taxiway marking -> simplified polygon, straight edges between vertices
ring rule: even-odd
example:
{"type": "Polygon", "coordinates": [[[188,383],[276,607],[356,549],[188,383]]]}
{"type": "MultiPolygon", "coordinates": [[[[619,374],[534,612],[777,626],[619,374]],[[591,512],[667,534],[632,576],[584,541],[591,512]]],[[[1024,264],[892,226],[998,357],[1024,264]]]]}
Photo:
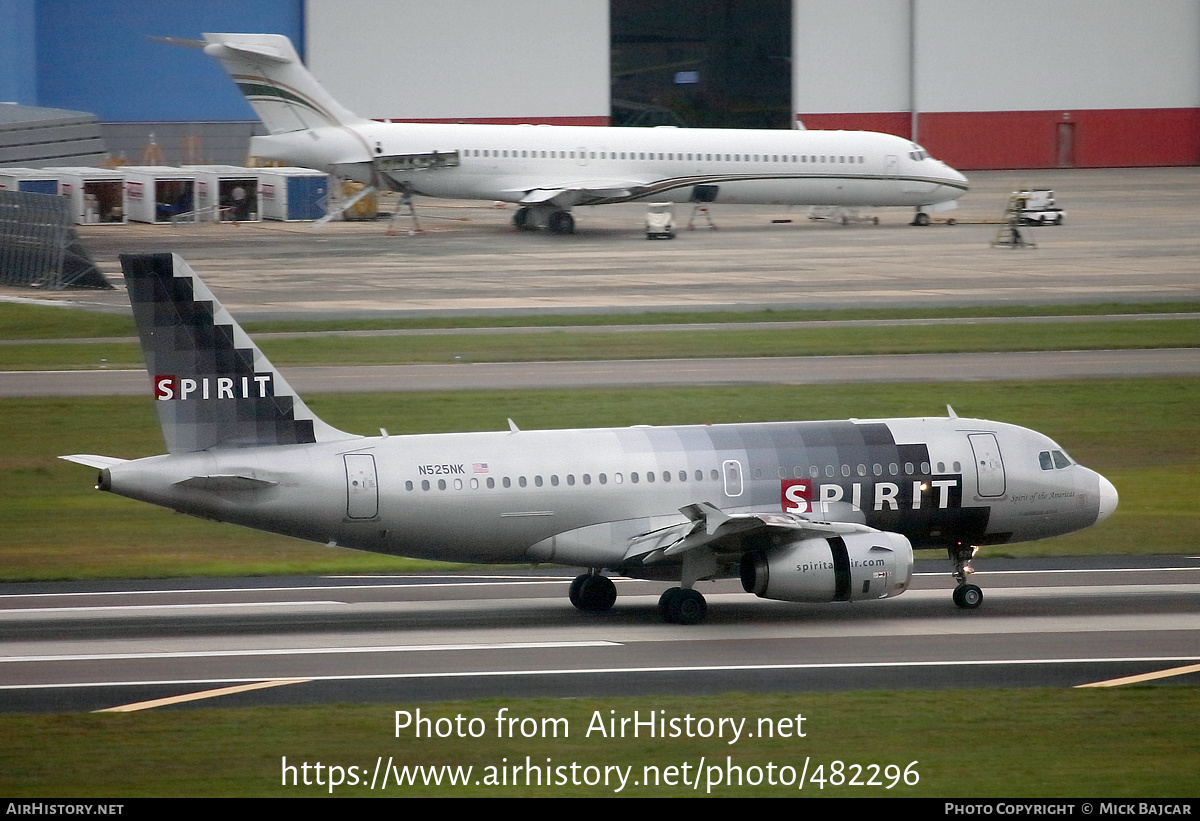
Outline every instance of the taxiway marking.
{"type": "Polygon", "coordinates": [[[1173,668],[1137,675],[1078,685],[1075,688],[1101,688],[1114,687],[1172,677],[1196,672],[1200,672],[1200,663],[1181,667],[1173,668]]]}
{"type": "Polygon", "coordinates": [[[132,712],[176,704],[213,698],[244,692],[305,682],[309,679],[296,678],[294,679],[280,679],[220,688],[192,693],[171,697],[138,702],[92,711],[97,713],[116,712],[132,712]]]}

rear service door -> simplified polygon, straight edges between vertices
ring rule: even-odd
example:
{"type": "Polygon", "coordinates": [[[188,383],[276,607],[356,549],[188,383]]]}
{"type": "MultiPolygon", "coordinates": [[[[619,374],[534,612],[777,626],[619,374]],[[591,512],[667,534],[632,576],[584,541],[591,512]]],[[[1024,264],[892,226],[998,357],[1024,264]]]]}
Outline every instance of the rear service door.
{"type": "Polygon", "coordinates": [[[344,454],[347,488],[347,517],[354,519],[371,519],[378,515],[378,490],[376,469],[373,454],[344,454]]]}

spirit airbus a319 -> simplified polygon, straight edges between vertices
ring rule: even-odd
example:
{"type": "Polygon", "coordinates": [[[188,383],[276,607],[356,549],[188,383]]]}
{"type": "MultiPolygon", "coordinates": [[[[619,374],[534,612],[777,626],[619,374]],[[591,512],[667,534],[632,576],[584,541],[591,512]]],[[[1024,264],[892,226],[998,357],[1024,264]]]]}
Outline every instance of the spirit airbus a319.
{"type": "Polygon", "coordinates": [[[675,623],[698,623],[707,610],[697,582],[734,576],[759,597],[796,602],[851,601],[895,597],[910,587],[914,546],[947,549],[958,581],[953,600],[964,609],[980,606],[983,591],[966,580],[974,548],[1046,538],[1086,528],[1113,513],[1118,493],[1104,477],[1074,462],[1059,445],[1040,433],[1014,425],[955,417],[557,430],[527,430],[365,437],[333,429],[310,410],[182,259],[169,253],[121,257],[169,454],[133,460],[85,454],[62,457],[100,470],[97,488],[189,514],[333,545],[388,554],[461,562],[550,563],[589,568],[570,585],[570,601],[584,612],[613,607],[616,590],[603,571],[676,582],[659,601],[663,618],[675,623]]]}

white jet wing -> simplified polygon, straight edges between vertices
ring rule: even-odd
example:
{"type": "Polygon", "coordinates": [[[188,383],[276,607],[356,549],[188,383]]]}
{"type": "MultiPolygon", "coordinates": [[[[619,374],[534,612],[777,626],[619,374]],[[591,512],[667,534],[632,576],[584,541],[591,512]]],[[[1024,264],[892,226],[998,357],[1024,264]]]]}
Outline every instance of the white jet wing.
{"type": "Polygon", "coordinates": [[[508,194],[521,195],[518,201],[521,205],[552,205],[559,208],[568,208],[578,205],[588,205],[623,201],[637,196],[648,184],[644,181],[622,180],[586,180],[560,184],[543,186],[535,184],[528,186],[516,186],[508,189],[508,194]]]}

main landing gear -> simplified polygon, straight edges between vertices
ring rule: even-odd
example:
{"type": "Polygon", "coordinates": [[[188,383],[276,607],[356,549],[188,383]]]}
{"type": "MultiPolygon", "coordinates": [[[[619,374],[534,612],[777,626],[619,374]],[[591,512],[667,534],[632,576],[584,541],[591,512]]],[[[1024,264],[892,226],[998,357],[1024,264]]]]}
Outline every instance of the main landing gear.
{"type": "Polygon", "coordinates": [[[706,600],[702,594],[693,589],[674,587],[664,591],[659,600],[659,611],[665,622],[686,625],[697,624],[705,618],[707,610],[706,600]]]}
{"type": "MultiPolygon", "coordinates": [[[[572,582],[569,589],[569,601],[579,610],[585,612],[604,612],[610,610],[615,602],[617,594],[613,582],[601,574],[599,568],[593,568],[587,573],[577,576],[572,582]]],[[[674,587],[665,591],[659,599],[659,611],[665,622],[685,625],[697,624],[705,619],[707,606],[704,596],[694,589],[674,587]]]]}
{"type": "Polygon", "coordinates": [[[513,217],[513,225],[520,230],[534,230],[545,228],[554,234],[570,234],[575,232],[575,220],[569,211],[555,208],[532,206],[522,206],[515,213],[513,217]]]}
{"type": "Polygon", "coordinates": [[[953,595],[953,601],[959,607],[965,609],[974,609],[979,607],[983,600],[983,592],[979,587],[973,584],[967,583],[966,578],[972,571],[970,561],[976,550],[974,546],[958,543],[947,548],[949,557],[955,566],[954,575],[957,585],[953,595]]]}
{"type": "Polygon", "coordinates": [[[572,604],[578,609],[585,612],[603,612],[612,608],[617,596],[615,586],[610,579],[600,574],[599,569],[592,569],[589,573],[583,574],[575,578],[570,585],[569,598],[572,604]]]}

